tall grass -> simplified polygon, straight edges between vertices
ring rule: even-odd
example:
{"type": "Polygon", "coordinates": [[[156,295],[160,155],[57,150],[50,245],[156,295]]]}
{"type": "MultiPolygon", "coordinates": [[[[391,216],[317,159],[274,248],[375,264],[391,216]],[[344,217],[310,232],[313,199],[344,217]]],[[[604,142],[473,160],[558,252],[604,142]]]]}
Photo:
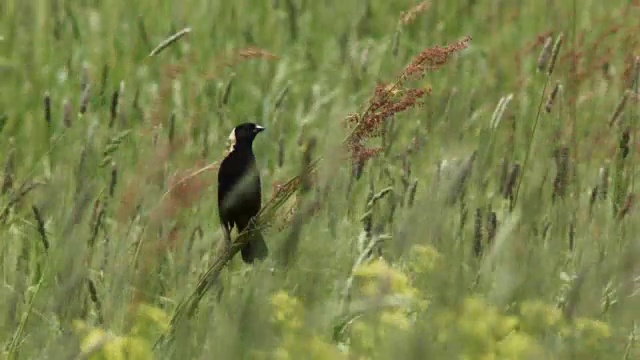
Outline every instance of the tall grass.
{"type": "Polygon", "coordinates": [[[640,71],[639,6],[633,2],[523,2],[305,1],[293,0],[216,2],[4,1],[0,6],[0,352],[7,359],[56,358],[155,358],[498,358],[638,358],[637,326],[639,285],[635,163],[640,71]],[[216,211],[215,174],[233,125],[252,119],[268,129],[254,145],[262,173],[265,206],[259,217],[272,252],[267,262],[248,267],[233,256],[240,243],[224,249],[216,211]]]}

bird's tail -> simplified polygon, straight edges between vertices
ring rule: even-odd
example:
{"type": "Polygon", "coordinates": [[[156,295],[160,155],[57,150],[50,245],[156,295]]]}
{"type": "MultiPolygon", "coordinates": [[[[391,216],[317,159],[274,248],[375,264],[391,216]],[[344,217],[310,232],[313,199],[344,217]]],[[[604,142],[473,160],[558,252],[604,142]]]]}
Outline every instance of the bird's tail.
{"type": "Polygon", "coordinates": [[[264,260],[268,255],[268,249],[265,241],[260,231],[254,229],[254,230],[247,232],[245,236],[250,236],[248,240],[241,250],[241,256],[243,261],[248,264],[252,264],[256,260],[264,260]]]}

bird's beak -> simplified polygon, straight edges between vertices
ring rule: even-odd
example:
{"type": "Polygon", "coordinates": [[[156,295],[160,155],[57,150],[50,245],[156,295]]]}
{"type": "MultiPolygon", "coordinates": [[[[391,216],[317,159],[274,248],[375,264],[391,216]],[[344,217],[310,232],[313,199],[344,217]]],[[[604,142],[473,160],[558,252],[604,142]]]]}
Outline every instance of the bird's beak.
{"type": "Polygon", "coordinates": [[[265,128],[259,125],[256,125],[255,128],[254,132],[256,133],[256,134],[261,132],[265,130],[265,128]]]}

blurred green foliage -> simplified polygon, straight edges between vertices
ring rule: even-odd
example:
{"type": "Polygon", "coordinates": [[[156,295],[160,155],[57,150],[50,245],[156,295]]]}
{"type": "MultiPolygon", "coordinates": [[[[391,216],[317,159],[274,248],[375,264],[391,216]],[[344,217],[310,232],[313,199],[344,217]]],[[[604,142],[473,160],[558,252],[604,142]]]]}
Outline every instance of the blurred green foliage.
{"type": "Polygon", "coordinates": [[[341,358],[376,359],[640,359],[636,319],[640,317],[636,192],[639,44],[637,21],[640,11],[636,1],[576,2],[432,1],[406,25],[399,20],[417,1],[253,0],[230,1],[3,0],[0,4],[0,358],[6,359],[341,358]],[[170,322],[180,305],[193,295],[200,276],[216,261],[219,230],[215,194],[215,162],[221,158],[232,127],[250,119],[268,128],[255,143],[266,202],[304,167],[304,149],[315,139],[314,158],[322,158],[311,191],[297,194],[279,209],[266,235],[272,256],[264,263],[249,268],[234,258],[186,321],[170,322]],[[348,133],[345,118],[367,106],[377,83],[393,83],[408,63],[424,49],[452,43],[471,35],[470,46],[413,86],[433,89],[422,106],[390,118],[371,144],[384,150],[364,165],[357,177],[340,144],[348,133]],[[536,65],[548,35],[552,45],[561,33],[563,38],[553,74],[536,65]],[[153,57],[147,56],[158,44],[185,27],[192,31],[153,57]],[[515,184],[520,184],[517,202],[512,198],[515,184]]]}

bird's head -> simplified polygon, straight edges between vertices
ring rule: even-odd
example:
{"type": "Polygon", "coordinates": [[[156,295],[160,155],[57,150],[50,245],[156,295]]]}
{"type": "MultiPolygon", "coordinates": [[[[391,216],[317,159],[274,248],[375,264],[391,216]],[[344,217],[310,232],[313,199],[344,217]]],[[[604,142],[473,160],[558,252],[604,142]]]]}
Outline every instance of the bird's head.
{"type": "Polygon", "coordinates": [[[251,146],[257,134],[265,130],[265,128],[261,126],[254,123],[246,122],[248,123],[243,123],[235,127],[230,134],[228,139],[229,143],[231,149],[238,146],[251,146]]]}

